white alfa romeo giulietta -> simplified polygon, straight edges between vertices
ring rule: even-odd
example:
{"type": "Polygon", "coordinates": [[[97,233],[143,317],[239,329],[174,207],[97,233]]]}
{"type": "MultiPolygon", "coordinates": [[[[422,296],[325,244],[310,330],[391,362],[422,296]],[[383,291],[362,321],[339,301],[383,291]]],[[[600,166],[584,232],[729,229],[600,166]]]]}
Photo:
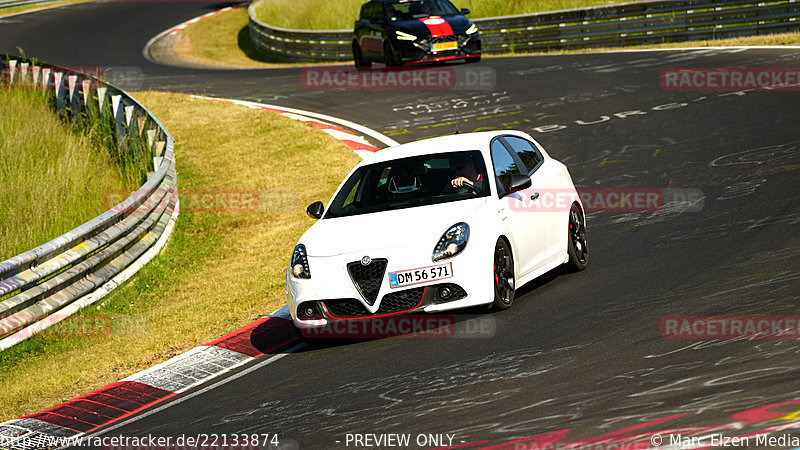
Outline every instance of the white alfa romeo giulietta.
{"type": "Polygon", "coordinates": [[[583,205],[565,165],[550,157],[542,146],[528,135],[515,130],[461,134],[428,139],[385,149],[358,164],[340,185],[326,209],[321,201],[309,205],[307,213],[318,221],[305,232],[294,249],[286,274],[286,292],[293,322],[299,329],[322,327],[339,320],[367,319],[411,312],[435,312],[488,304],[499,310],[511,307],[517,287],[565,263],[574,271],[586,268],[588,253],[583,205]]]}

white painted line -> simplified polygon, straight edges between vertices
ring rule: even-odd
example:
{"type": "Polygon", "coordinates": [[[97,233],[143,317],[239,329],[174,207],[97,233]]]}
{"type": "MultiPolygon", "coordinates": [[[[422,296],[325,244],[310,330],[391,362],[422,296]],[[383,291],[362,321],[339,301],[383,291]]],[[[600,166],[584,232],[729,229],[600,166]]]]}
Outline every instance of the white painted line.
{"type": "Polygon", "coordinates": [[[339,130],[331,129],[323,129],[324,132],[339,140],[343,140],[355,142],[366,145],[371,145],[367,140],[360,136],[350,133],[339,130]]]}
{"type": "Polygon", "coordinates": [[[275,105],[248,101],[202,96],[196,95],[192,95],[193,98],[204,99],[229,102],[255,108],[269,108],[299,115],[328,121],[359,132],[368,136],[390,147],[400,145],[399,143],[381,133],[359,124],[343,119],[318,113],[275,105]]]}
{"type": "MultiPolygon", "coordinates": [[[[147,410],[126,420],[114,424],[97,431],[88,434],[85,436],[100,436],[124,426],[130,424],[171,407],[203,394],[244,376],[267,365],[277,361],[282,358],[305,347],[306,343],[301,343],[282,353],[275,355],[244,370],[230,377],[221,380],[204,388],[179,398],[166,404],[147,410]]],[[[233,367],[225,372],[232,370],[233,367]]],[[[242,365],[240,364],[234,367],[242,365]]]]}

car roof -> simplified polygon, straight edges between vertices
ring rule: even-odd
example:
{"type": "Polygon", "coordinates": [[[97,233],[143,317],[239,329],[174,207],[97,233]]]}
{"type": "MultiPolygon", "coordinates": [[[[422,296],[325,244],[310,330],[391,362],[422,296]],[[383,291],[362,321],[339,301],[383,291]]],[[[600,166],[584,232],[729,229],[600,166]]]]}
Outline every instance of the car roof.
{"type": "Polygon", "coordinates": [[[529,136],[522,132],[514,130],[499,130],[496,131],[465,133],[436,137],[390,147],[377,152],[362,162],[362,164],[369,164],[403,158],[430,154],[474,150],[478,150],[488,155],[490,142],[494,137],[505,135],[516,135],[531,140],[529,136]]]}

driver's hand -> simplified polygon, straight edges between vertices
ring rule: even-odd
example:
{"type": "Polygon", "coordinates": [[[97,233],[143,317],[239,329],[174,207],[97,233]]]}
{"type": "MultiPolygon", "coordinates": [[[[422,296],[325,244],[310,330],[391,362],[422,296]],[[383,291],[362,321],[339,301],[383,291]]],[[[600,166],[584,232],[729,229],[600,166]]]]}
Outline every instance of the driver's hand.
{"type": "Polygon", "coordinates": [[[473,184],[472,182],[465,177],[459,177],[451,181],[451,185],[454,187],[461,187],[465,185],[465,184],[468,185],[472,186],[473,184]]]}

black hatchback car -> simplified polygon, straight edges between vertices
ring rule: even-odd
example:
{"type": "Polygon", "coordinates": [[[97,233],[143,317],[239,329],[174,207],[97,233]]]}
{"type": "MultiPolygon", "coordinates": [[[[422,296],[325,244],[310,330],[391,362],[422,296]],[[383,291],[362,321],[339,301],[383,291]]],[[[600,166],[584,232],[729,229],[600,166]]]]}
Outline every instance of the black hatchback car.
{"type": "Polygon", "coordinates": [[[449,0],[372,0],[361,7],[360,16],[355,25],[352,49],[356,67],[370,67],[372,62],[382,62],[389,66],[430,62],[441,62],[460,59],[475,62],[480,61],[481,51],[481,43],[477,27],[464,16],[470,12],[467,8],[459,11],[449,0]]]}

